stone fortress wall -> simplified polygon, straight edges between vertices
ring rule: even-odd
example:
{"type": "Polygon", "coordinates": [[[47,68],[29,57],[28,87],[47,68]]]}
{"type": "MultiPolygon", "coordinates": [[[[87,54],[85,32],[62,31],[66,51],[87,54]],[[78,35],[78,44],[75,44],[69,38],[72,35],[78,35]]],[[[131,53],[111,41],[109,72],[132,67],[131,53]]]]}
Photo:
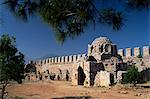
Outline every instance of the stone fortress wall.
{"type": "Polygon", "coordinates": [[[146,72],[143,73],[144,77],[145,77],[145,81],[149,81],[150,79],[150,74],[149,76],[150,68],[150,50],[149,46],[144,46],[142,49],[144,50],[140,50],[140,47],[135,47],[133,52],[131,48],[127,48],[124,50],[119,48],[117,52],[117,45],[113,44],[108,38],[104,37],[99,37],[94,40],[91,44],[88,44],[88,49],[87,54],[70,55],[70,56],[55,57],[44,59],[36,61],[32,61],[28,65],[33,64],[35,68],[35,70],[34,74],[27,74],[27,79],[36,81],[39,80],[64,80],[71,81],[73,85],[98,86],[108,86],[114,83],[120,82],[122,80],[123,74],[127,72],[128,67],[134,64],[137,66],[139,71],[141,72],[145,70],[146,72]]]}
{"type": "MultiPolygon", "coordinates": [[[[42,75],[44,78],[42,78],[42,80],[46,78],[44,77],[50,75],[54,75],[55,77],[51,79],[58,80],[71,80],[73,70],[74,66],[77,62],[79,60],[85,60],[86,56],[86,54],[79,54],[77,55],[64,56],[60,57],[54,57],[46,59],[35,61],[31,61],[29,64],[32,62],[34,65],[35,63],[36,69],[36,74],[39,74],[37,75],[39,78],[39,75],[42,75]],[[68,77],[68,78],[66,77],[67,75],[68,77]]],[[[33,79],[37,80],[34,76],[33,79]]]]}
{"type": "Polygon", "coordinates": [[[122,56],[123,61],[125,62],[129,61],[133,61],[137,67],[141,67],[138,69],[144,68],[142,69],[150,67],[150,47],[148,46],[143,46],[143,48],[138,47],[132,48],[134,49],[130,48],[126,48],[125,50],[121,49],[118,49],[118,53],[121,57],[122,56]]]}
{"type": "Polygon", "coordinates": [[[122,56],[123,57],[127,57],[125,58],[133,56],[136,57],[139,55],[142,55],[143,57],[148,56],[150,55],[150,50],[149,46],[144,46],[142,52],[140,48],[141,47],[137,47],[133,48],[133,54],[132,52],[132,48],[126,48],[125,50],[123,49],[118,49],[118,54],[122,56]],[[125,53],[126,53],[126,54],[125,55],[125,53]]]}
{"type": "MultiPolygon", "coordinates": [[[[78,61],[76,60],[85,59],[86,59],[87,55],[88,54],[79,54],[77,55],[64,56],[58,57],[54,57],[46,59],[35,61],[33,62],[37,65],[42,66],[47,65],[66,64],[70,64],[76,62],[78,61]]],[[[125,50],[123,49],[118,49],[118,53],[121,57],[122,56],[123,59],[127,58],[131,58],[133,57],[135,58],[139,56],[139,55],[143,57],[141,58],[145,58],[145,57],[147,58],[146,60],[150,62],[150,60],[147,60],[149,59],[148,57],[150,56],[150,50],[149,46],[144,46],[142,50],[141,51],[140,47],[137,47],[133,48],[134,49],[132,53],[132,49],[132,48],[126,48],[125,50]]]]}
{"type": "Polygon", "coordinates": [[[66,63],[70,63],[75,62],[79,59],[85,58],[86,56],[86,54],[80,54],[76,55],[65,56],[59,57],[54,57],[50,58],[37,61],[35,61],[35,64],[41,65],[48,64],[50,65],[55,64],[59,64],[60,63],[61,64],[66,63]]]}
{"type": "MultiPolygon", "coordinates": [[[[59,79],[57,76],[61,74],[60,79],[64,80],[66,80],[66,74],[67,72],[69,76],[69,80],[71,80],[71,75],[73,71],[72,71],[74,67],[75,64],[80,60],[86,60],[87,56],[87,54],[77,54],[79,55],[74,55],[58,57],[54,57],[46,59],[35,61],[33,62],[35,65],[37,69],[37,75],[39,71],[41,75],[42,73],[47,74],[52,73],[56,74],[56,75],[55,79],[59,79]]],[[[121,57],[122,56],[124,62],[128,62],[126,61],[133,59],[131,60],[136,61],[136,65],[144,65],[144,69],[146,67],[150,67],[150,50],[149,46],[144,46],[142,51],[141,52],[140,47],[137,47],[133,48],[134,50],[132,55],[132,49],[130,48],[126,48],[125,50],[121,49],[118,49],[118,53],[121,57]],[[138,58],[139,55],[143,56],[141,57],[143,58],[138,58]]]]}

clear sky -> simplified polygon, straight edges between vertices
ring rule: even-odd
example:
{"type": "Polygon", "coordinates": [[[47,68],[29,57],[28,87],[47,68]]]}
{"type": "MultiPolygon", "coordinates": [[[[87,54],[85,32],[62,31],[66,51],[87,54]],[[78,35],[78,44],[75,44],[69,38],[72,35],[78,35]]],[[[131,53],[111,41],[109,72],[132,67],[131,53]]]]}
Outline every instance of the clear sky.
{"type": "Polygon", "coordinates": [[[45,56],[52,54],[57,55],[68,55],[82,53],[86,53],[87,51],[87,45],[93,41],[96,37],[105,36],[107,36],[115,45],[116,43],[118,48],[122,48],[124,49],[128,47],[132,47],[132,48],[137,46],[141,47],[145,45],[150,45],[150,27],[149,22],[150,24],[150,18],[149,20],[150,15],[149,11],[143,11],[139,12],[135,11],[129,11],[126,15],[125,13],[125,17],[127,20],[124,25],[122,29],[118,32],[114,31],[109,27],[101,25],[96,25],[96,28],[94,32],[93,25],[89,25],[85,30],[85,33],[73,40],[68,40],[62,45],[59,44],[55,39],[54,30],[53,32],[52,28],[42,21],[42,19],[38,17],[32,17],[30,18],[28,23],[25,23],[21,21],[16,18],[4,7],[0,7],[0,14],[3,21],[0,27],[0,35],[7,33],[11,35],[11,36],[15,36],[17,40],[17,46],[21,52],[25,54],[26,57],[35,59],[40,57],[45,56]]]}

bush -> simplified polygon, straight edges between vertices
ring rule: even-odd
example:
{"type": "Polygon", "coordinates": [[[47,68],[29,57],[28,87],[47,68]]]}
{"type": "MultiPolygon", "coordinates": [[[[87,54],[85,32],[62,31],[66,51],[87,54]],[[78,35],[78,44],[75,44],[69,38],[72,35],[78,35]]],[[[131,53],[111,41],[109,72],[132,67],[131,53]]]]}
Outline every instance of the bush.
{"type": "Polygon", "coordinates": [[[140,78],[140,73],[138,72],[138,68],[137,67],[133,65],[134,66],[132,66],[128,69],[126,74],[125,75],[124,79],[123,80],[124,83],[127,83],[134,84],[135,87],[138,82],[140,78]]]}

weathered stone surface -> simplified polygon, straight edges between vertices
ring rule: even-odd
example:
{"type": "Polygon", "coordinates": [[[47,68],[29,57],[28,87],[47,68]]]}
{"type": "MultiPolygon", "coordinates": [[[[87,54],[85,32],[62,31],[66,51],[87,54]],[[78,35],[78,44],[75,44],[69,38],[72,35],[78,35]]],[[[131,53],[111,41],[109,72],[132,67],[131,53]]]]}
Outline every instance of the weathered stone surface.
{"type": "Polygon", "coordinates": [[[149,46],[144,46],[143,49],[143,56],[149,56],[150,54],[150,50],[149,46]]]}
{"type": "Polygon", "coordinates": [[[135,49],[134,47],[134,55],[136,58],[139,54],[140,56],[140,47],[136,47],[135,49]]]}
{"type": "Polygon", "coordinates": [[[110,73],[106,71],[100,71],[99,73],[98,71],[95,77],[94,86],[102,86],[107,87],[111,84],[110,81],[110,73]]]}
{"type": "Polygon", "coordinates": [[[127,58],[132,56],[132,52],[131,48],[126,48],[126,56],[127,58]]]}
{"type": "Polygon", "coordinates": [[[127,68],[131,65],[135,64],[135,66],[137,66],[139,70],[139,72],[142,72],[144,77],[144,81],[149,81],[150,77],[148,73],[150,72],[150,59],[149,46],[147,46],[143,47],[143,53],[141,58],[135,57],[136,56],[140,54],[140,48],[138,47],[134,48],[134,56],[132,56],[132,49],[127,47],[126,51],[126,55],[124,55],[124,50],[122,49],[118,50],[118,54],[117,51],[117,46],[111,42],[108,38],[104,37],[99,37],[94,40],[91,44],[88,44],[88,50],[87,54],[80,54],[67,56],[55,57],[50,58],[36,61],[30,61],[29,65],[30,64],[34,64],[36,68],[36,74],[34,75],[27,75],[26,79],[33,80],[64,80],[71,81],[73,85],[83,85],[88,87],[89,86],[108,86],[112,83],[121,82],[123,74],[127,71],[127,68]],[[121,55],[123,57],[119,57],[117,54],[121,55]]]}
{"type": "Polygon", "coordinates": [[[123,75],[127,73],[127,71],[118,71],[117,74],[117,82],[120,83],[122,82],[123,76],[123,75]]]}
{"type": "Polygon", "coordinates": [[[93,56],[97,61],[101,60],[110,59],[112,55],[117,54],[116,51],[117,53],[117,49],[115,45],[115,44],[112,43],[108,38],[104,37],[100,37],[98,38],[97,38],[93,41],[91,45],[89,43],[88,48],[88,56],[93,56]]]}
{"type": "Polygon", "coordinates": [[[119,49],[118,52],[119,55],[123,57],[124,55],[123,49],[119,49]]]}

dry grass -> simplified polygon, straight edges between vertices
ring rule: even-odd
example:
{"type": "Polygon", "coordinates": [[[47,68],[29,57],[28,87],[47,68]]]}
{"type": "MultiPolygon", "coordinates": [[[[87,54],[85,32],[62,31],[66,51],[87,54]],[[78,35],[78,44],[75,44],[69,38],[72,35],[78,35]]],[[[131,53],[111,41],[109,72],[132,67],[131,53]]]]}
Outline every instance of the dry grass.
{"type": "Polygon", "coordinates": [[[60,81],[53,81],[49,82],[45,82],[27,83],[23,84],[19,85],[20,84],[14,84],[10,86],[9,85],[7,89],[9,97],[10,96],[19,96],[24,98],[22,99],[148,99],[150,94],[150,90],[149,88],[145,89],[139,89],[141,88],[134,90],[135,89],[126,90],[117,86],[118,87],[110,88],[86,88],[82,86],[71,86],[70,82],[60,81]],[[127,94],[120,93],[124,91],[127,94]],[[140,95],[135,95],[138,94],[139,94],[140,92],[140,95]]]}

